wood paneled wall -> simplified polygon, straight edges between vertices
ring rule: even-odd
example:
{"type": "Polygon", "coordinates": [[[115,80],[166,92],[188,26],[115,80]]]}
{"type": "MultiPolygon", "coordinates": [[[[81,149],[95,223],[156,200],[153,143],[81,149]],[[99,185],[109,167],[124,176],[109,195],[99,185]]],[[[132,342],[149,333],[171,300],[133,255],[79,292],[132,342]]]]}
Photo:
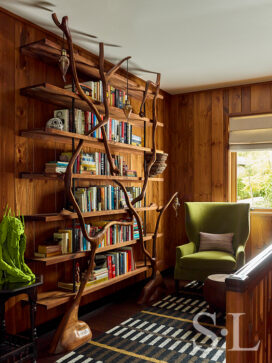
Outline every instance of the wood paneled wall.
{"type": "MultiPolygon", "coordinates": [[[[164,100],[159,102],[158,109],[159,121],[164,122],[165,127],[158,130],[158,148],[169,152],[168,167],[164,175],[165,180],[164,184],[154,183],[148,188],[147,203],[152,202],[162,205],[174,191],[179,191],[182,201],[226,201],[228,197],[228,113],[259,112],[272,111],[272,83],[263,83],[238,87],[218,89],[173,96],[164,93],[164,100]]],[[[1,117],[0,122],[0,217],[7,203],[17,213],[58,212],[64,203],[63,186],[59,181],[28,181],[19,178],[20,172],[41,171],[45,162],[54,159],[56,154],[61,151],[62,146],[52,143],[41,143],[19,136],[19,130],[36,127],[43,127],[47,119],[51,117],[54,107],[44,103],[22,97],[19,92],[20,88],[47,81],[62,86],[60,74],[56,68],[34,59],[22,56],[19,49],[20,45],[46,37],[52,40],[59,41],[54,35],[0,9],[0,113],[1,117]]],[[[184,227],[184,215],[182,206],[177,220],[174,215],[170,209],[164,218],[161,229],[165,236],[159,240],[158,249],[159,258],[163,259],[165,268],[175,264],[175,246],[186,242],[184,227]]],[[[247,247],[247,257],[254,255],[265,245],[272,241],[272,215],[252,214],[250,238],[247,247]]],[[[28,246],[27,255],[32,255],[36,244],[49,237],[59,226],[53,223],[48,225],[32,222],[27,225],[28,246]]],[[[22,330],[26,328],[28,319],[27,310],[22,307],[18,299],[14,299],[8,303],[8,327],[11,332],[16,330],[16,326],[22,330]]],[[[58,277],[68,272],[72,267],[65,263],[65,270],[62,264],[58,266],[50,266],[44,271],[34,266],[36,270],[44,273],[46,282],[43,289],[54,288],[58,277]]],[[[63,311],[63,306],[46,312],[38,308],[38,324],[60,315],[63,311]]],[[[84,298],[84,304],[114,291],[116,286],[84,298]]],[[[152,231],[155,225],[154,212],[147,217],[147,230],[152,231]]],[[[142,161],[137,157],[127,155],[132,165],[137,169],[142,161]]],[[[82,54],[93,59],[97,57],[81,49],[82,54]]],[[[150,116],[151,104],[147,104],[147,116],[150,116]]],[[[136,111],[140,103],[134,100],[133,106],[136,111]]],[[[122,282],[117,287],[124,287],[128,282],[122,282]]],[[[150,146],[150,133],[147,138],[150,146]]]]}
{"type": "MultiPolygon", "coordinates": [[[[183,201],[228,201],[228,122],[229,114],[234,113],[240,114],[254,112],[272,112],[272,82],[236,87],[225,88],[177,95],[171,97],[170,138],[171,136],[169,169],[170,173],[170,191],[180,191],[183,201]]],[[[266,245],[272,242],[272,214],[251,213],[251,232],[247,247],[247,259],[255,255],[266,245]]],[[[172,231],[172,241],[177,245],[185,243],[186,236],[183,223],[176,223],[172,231]]]]}
{"type": "MultiPolygon", "coordinates": [[[[30,214],[48,212],[59,212],[64,205],[64,190],[62,181],[26,180],[20,178],[20,172],[43,172],[45,162],[55,159],[63,149],[63,145],[50,142],[41,142],[25,138],[20,136],[20,130],[44,127],[47,120],[53,116],[53,110],[58,107],[32,99],[20,96],[20,88],[44,82],[48,82],[56,85],[63,86],[61,76],[57,67],[47,65],[39,60],[24,56],[20,52],[19,46],[45,38],[61,43],[61,39],[46,31],[5,11],[0,9],[0,116],[0,218],[7,204],[16,214],[30,214]]],[[[65,223],[55,223],[27,222],[26,228],[27,236],[27,247],[26,256],[32,256],[38,243],[50,238],[57,229],[65,226],[65,223]]],[[[42,291],[56,289],[58,280],[71,275],[72,263],[63,263],[43,268],[39,265],[31,264],[32,269],[37,273],[43,273],[45,282],[42,291]]],[[[19,298],[13,298],[7,304],[7,326],[9,331],[23,330],[28,327],[28,309],[22,306],[19,298]]],[[[164,92],[164,101],[158,100],[158,121],[166,123],[166,127],[157,131],[157,147],[168,152],[167,125],[168,119],[170,96],[164,92]]],[[[167,171],[164,175],[166,185],[162,183],[153,183],[148,187],[147,196],[147,203],[154,202],[161,206],[169,197],[167,171]]],[[[84,304],[104,296],[144,278],[143,274],[133,279],[125,281],[84,297],[84,304]]],[[[47,310],[38,307],[37,321],[38,325],[63,313],[65,307],[61,306],[55,309],[47,310]]],[[[165,260],[165,269],[169,266],[171,255],[169,248],[164,242],[164,238],[159,238],[157,251],[160,259],[165,260]]],[[[131,167],[139,171],[143,176],[143,154],[139,156],[126,153],[125,157],[131,167]]],[[[154,231],[156,212],[147,212],[147,231],[154,231]]],[[[78,47],[82,55],[97,60],[96,56],[78,47]]],[[[135,100],[133,104],[134,112],[139,111],[140,101],[135,100]]],[[[147,146],[151,146],[151,128],[147,133],[147,146]]],[[[147,102],[147,117],[151,117],[151,103],[147,102]]],[[[160,230],[165,230],[164,225],[168,219],[164,217],[160,230]]],[[[143,130],[135,129],[135,133],[143,135],[143,130]]],[[[137,254],[139,258],[143,257],[141,251],[137,250],[137,254]]]]}

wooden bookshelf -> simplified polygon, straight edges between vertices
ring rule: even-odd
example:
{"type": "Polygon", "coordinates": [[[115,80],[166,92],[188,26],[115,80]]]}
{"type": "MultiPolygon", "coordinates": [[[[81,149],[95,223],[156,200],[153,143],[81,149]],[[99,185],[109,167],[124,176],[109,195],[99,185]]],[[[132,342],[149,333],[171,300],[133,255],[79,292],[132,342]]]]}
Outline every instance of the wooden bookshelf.
{"type": "MultiPolygon", "coordinates": [[[[21,89],[21,94],[25,96],[31,97],[42,101],[50,103],[62,108],[72,108],[72,100],[74,99],[75,102],[74,107],[80,109],[84,111],[88,111],[90,110],[89,106],[85,100],[83,100],[76,94],[71,91],[56,86],[48,83],[44,83],[35,85],[24,88],[21,89]]],[[[131,114],[128,121],[122,109],[113,106],[109,106],[110,113],[110,117],[117,120],[131,123],[133,125],[139,127],[144,127],[144,123],[151,126],[153,124],[151,120],[145,117],[140,117],[138,114],[132,113],[131,114]]],[[[101,102],[93,101],[101,115],[105,114],[104,106],[101,102]]],[[[163,126],[163,124],[158,122],[156,126],[163,126]]]]}
{"type": "MultiPolygon", "coordinates": [[[[137,177],[117,176],[101,175],[79,174],[73,174],[73,178],[79,180],[86,180],[90,182],[96,183],[97,181],[102,182],[105,184],[112,184],[114,179],[124,182],[142,183],[145,179],[142,177],[137,177]]],[[[22,173],[21,172],[20,177],[24,179],[37,180],[54,180],[63,181],[65,173],[58,173],[60,174],[54,173],[22,173]]],[[[163,178],[155,177],[150,177],[149,181],[158,182],[163,182],[164,180],[163,178]]]]}
{"type": "MultiPolygon", "coordinates": [[[[45,38],[38,41],[27,44],[21,47],[21,52],[26,55],[41,59],[45,63],[58,65],[58,63],[61,52],[61,48],[59,44],[58,44],[45,38]]],[[[98,81],[100,78],[99,70],[96,63],[77,53],[76,51],[75,56],[75,60],[77,69],[81,76],[85,77],[87,80],[91,80],[98,81]]],[[[128,79],[129,90],[128,95],[137,99],[142,99],[144,87],[138,84],[134,80],[128,79]]],[[[126,84],[127,80],[125,76],[119,74],[115,74],[110,81],[110,85],[116,88],[126,91],[126,84]]],[[[148,92],[148,98],[152,98],[155,94],[151,92],[148,92]]],[[[163,99],[163,95],[159,95],[159,99],[163,99]]]]}
{"type": "MultiPolygon", "coordinates": [[[[37,305],[38,305],[48,310],[69,302],[72,297],[76,295],[74,293],[62,290],[53,290],[55,291],[50,291],[38,293],[37,300],[37,305]]],[[[143,266],[141,267],[137,267],[135,270],[122,275],[120,275],[111,279],[94,285],[85,289],[83,293],[83,297],[94,292],[110,286],[119,282],[130,278],[140,274],[149,270],[150,266],[143,266]]],[[[27,302],[28,298],[23,296],[22,301],[27,302]]]]}
{"type": "MultiPolygon", "coordinates": [[[[66,220],[71,220],[76,219],[78,218],[77,213],[67,211],[67,214],[65,210],[65,213],[49,213],[41,214],[25,215],[24,218],[27,221],[35,221],[50,222],[54,222],[66,220]]],[[[88,218],[104,216],[108,216],[122,214],[126,214],[128,210],[124,208],[124,209],[109,210],[95,211],[87,212],[83,213],[84,218],[88,218]]],[[[134,208],[139,212],[149,211],[153,211],[157,209],[158,207],[155,203],[150,206],[137,208],[134,208]]]]}
{"type": "MultiPolygon", "coordinates": [[[[55,129],[49,128],[44,129],[21,130],[20,135],[24,137],[37,139],[41,141],[48,141],[52,142],[68,144],[68,143],[72,145],[72,139],[74,138],[75,141],[85,140],[86,146],[90,146],[100,150],[105,150],[104,145],[102,140],[88,136],[70,132],[63,131],[55,129]]],[[[109,141],[108,143],[112,149],[119,152],[140,153],[150,153],[151,149],[146,147],[140,146],[136,146],[128,144],[109,141]]],[[[157,150],[156,153],[163,153],[163,150],[157,150]]]]}
{"type": "MultiPolygon", "coordinates": [[[[82,100],[77,94],[66,89],[47,83],[42,83],[23,88],[19,91],[21,95],[54,105],[58,108],[79,109],[89,112],[89,107],[86,101],[82,100]]],[[[61,144],[74,149],[80,141],[84,139],[84,146],[83,150],[91,148],[97,151],[105,151],[103,141],[94,137],[52,129],[33,129],[31,130],[22,130],[19,135],[44,143],[55,143],[55,147],[60,148],[61,144]]],[[[59,277],[59,272],[63,266],[47,268],[45,272],[49,274],[51,283],[54,278],[54,286],[45,284],[43,290],[52,290],[39,292],[37,304],[47,310],[55,308],[71,301],[74,297],[75,293],[56,288],[59,277]],[[54,277],[50,272],[52,268],[58,270],[54,277]]],[[[40,59],[44,62],[56,66],[56,72],[61,49],[60,45],[46,39],[21,46],[22,54],[40,59]]],[[[83,296],[91,295],[91,299],[95,298],[97,291],[105,289],[103,293],[108,293],[106,289],[120,282],[131,279],[128,284],[135,281],[134,277],[142,278],[147,277],[146,273],[152,267],[144,261],[136,261],[136,269],[127,273],[84,289],[83,296]]],[[[90,251],[82,251],[45,258],[29,258],[35,268],[42,269],[65,262],[71,261],[67,267],[68,271],[71,265],[75,266],[75,261],[84,257],[88,258],[90,251]]],[[[91,80],[96,81],[101,80],[95,56],[93,61],[86,58],[77,52],[75,56],[76,60],[76,66],[82,80],[91,80]]],[[[92,184],[97,183],[112,184],[114,179],[129,183],[143,183],[143,177],[108,176],[81,174],[73,174],[77,187],[80,182],[87,181],[92,184]]],[[[142,158],[146,153],[152,152],[152,148],[108,141],[112,153],[120,153],[131,154],[130,156],[143,165],[142,158]]],[[[45,223],[78,220],[78,215],[74,212],[65,211],[61,213],[49,213],[28,215],[24,216],[26,221],[37,221],[45,223]]],[[[88,224],[91,218],[98,219],[120,219],[128,216],[128,209],[123,209],[87,212],[82,214],[88,224]]],[[[143,135],[144,145],[151,135],[151,128],[153,121],[147,117],[140,117],[137,113],[132,113],[128,122],[134,126],[141,128],[139,132],[143,135]]],[[[138,109],[145,90],[143,83],[137,85],[137,77],[128,80],[130,97],[137,98],[140,102],[132,103],[138,109]]],[[[19,174],[21,179],[34,180],[58,180],[63,181],[64,175],[31,172],[19,174]]],[[[115,74],[109,84],[117,89],[126,90],[127,78],[122,70],[115,74]]],[[[135,239],[113,245],[98,248],[96,253],[111,251],[127,246],[139,247],[139,240],[135,239]]],[[[123,110],[117,107],[109,106],[111,118],[121,121],[127,122],[123,110]]],[[[143,213],[157,210],[159,205],[154,204],[135,209],[139,212],[143,213]]],[[[104,106],[101,102],[93,101],[101,115],[105,114],[104,106]]],[[[145,243],[152,240],[154,234],[148,233],[144,238],[145,243]]],[[[151,87],[147,97],[151,100],[154,96],[154,87],[151,87]]],[[[153,182],[161,182],[165,179],[158,177],[148,179],[153,182]]],[[[44,183],[46,194],[49,190],[50,183],[44,183]]],[[[161,122],[157,122],[159,128],[165,125],[161,122]]],[[[105,69],[108,69],[109,63],[105,61],[105,69]]],[[[160,149],[156,153],[164,153],[160,149]]],[[[157,237],[164,236],[160,232],[157,237]]],[[[41,111],[37,117],[42,117],[41,111]]],[[[158,98],[163,99],[162,94],[158,98]]],[[[32,186],[37,187],[36,182],[32,186]]],[[[76,277],[73,272],[73,279],[76,277]]]]}
{"type": "MultiPolygon", "coordinates": [[[[56,256],[45,258],[40,258],[36,257],[30,258],[28,260],[36,263],[40,263],[45,265],[46,266],[54,265],[60,263],[80,258],[86,257],[89,253],[91,251],[79,251],[81,252],[63,254],[63,255],[56,256]]],[[[139,241],[136,239],[134,240],[133,240],[106,246],[105,247],[101,247],[97,249],[96,253],[101,253],[109,251],[136,244],[139,241]]],[[[152,240],[153,234],[149,233],[144,237],[144,241],[148,241],[152,240]]],[[[158,233],[158,238],[163,236],[163,233],[158,233]]]]}

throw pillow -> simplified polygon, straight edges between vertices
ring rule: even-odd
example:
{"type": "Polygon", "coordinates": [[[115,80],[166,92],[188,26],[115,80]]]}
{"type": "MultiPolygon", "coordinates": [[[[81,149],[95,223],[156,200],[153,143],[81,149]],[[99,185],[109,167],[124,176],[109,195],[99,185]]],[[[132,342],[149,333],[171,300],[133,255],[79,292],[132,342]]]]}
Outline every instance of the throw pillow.
{"type": "Polygon", "coordinates": [[[233,233],[217,234],[208,233],[200,232],[200,240],[199,251],[203,251],[212,250],[228,252],[232,254],[234,254],[234,252],[232,242],[234,234],[233,233]]]}

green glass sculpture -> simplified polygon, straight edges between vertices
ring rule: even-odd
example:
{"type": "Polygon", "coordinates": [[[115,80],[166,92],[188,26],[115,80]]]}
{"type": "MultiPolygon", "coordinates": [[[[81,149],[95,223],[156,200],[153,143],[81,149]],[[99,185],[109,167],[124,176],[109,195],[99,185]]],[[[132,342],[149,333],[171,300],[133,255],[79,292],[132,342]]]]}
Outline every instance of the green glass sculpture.
{"type": "Polygon", "coordinates": [[[23,218],[12,216],[10,210],[6,211],[0,224],[0,284],[7,282],[31,282],[36,279],[30,268],[26,264],[24,260],[24,254],[26,246],[26,237],[24,231],[24,222],[23,218]]]}

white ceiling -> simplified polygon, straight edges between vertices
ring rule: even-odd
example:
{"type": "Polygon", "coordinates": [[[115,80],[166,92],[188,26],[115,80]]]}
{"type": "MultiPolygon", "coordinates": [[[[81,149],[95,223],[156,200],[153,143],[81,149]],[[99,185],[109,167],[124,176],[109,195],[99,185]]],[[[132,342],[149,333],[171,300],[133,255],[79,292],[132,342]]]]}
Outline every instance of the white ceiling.
{"type": "MultiPolygon", "coordinates": [[[[162,76],[161,88],[173,94],[211,87],[216,85],[241,83],[254,79],[258,80],[272,79],[272,0],[89,0],[48,0],[56,6],[51,8],[56,12],[59,18],[68,14],[71,28],[97,35],[98,40],[121,45],[120,48],[107,47],[105,53],[108,60],[115,61],[128,55],[133,56],[130,66],[132,72],[146,79],[154,76],[141,73],[132,70],[136,67],[161,72],[162,76]]],[[[0,0],[0,6],[50,30],[59,34],[58,30],[53,25],[50,12],[29,6],[29,4],[40,2],[32,0],[0,0]]],[[[88,39],[74,35],[74,42],[97,54],[99,45],[90,43],[88,39]]]]}

